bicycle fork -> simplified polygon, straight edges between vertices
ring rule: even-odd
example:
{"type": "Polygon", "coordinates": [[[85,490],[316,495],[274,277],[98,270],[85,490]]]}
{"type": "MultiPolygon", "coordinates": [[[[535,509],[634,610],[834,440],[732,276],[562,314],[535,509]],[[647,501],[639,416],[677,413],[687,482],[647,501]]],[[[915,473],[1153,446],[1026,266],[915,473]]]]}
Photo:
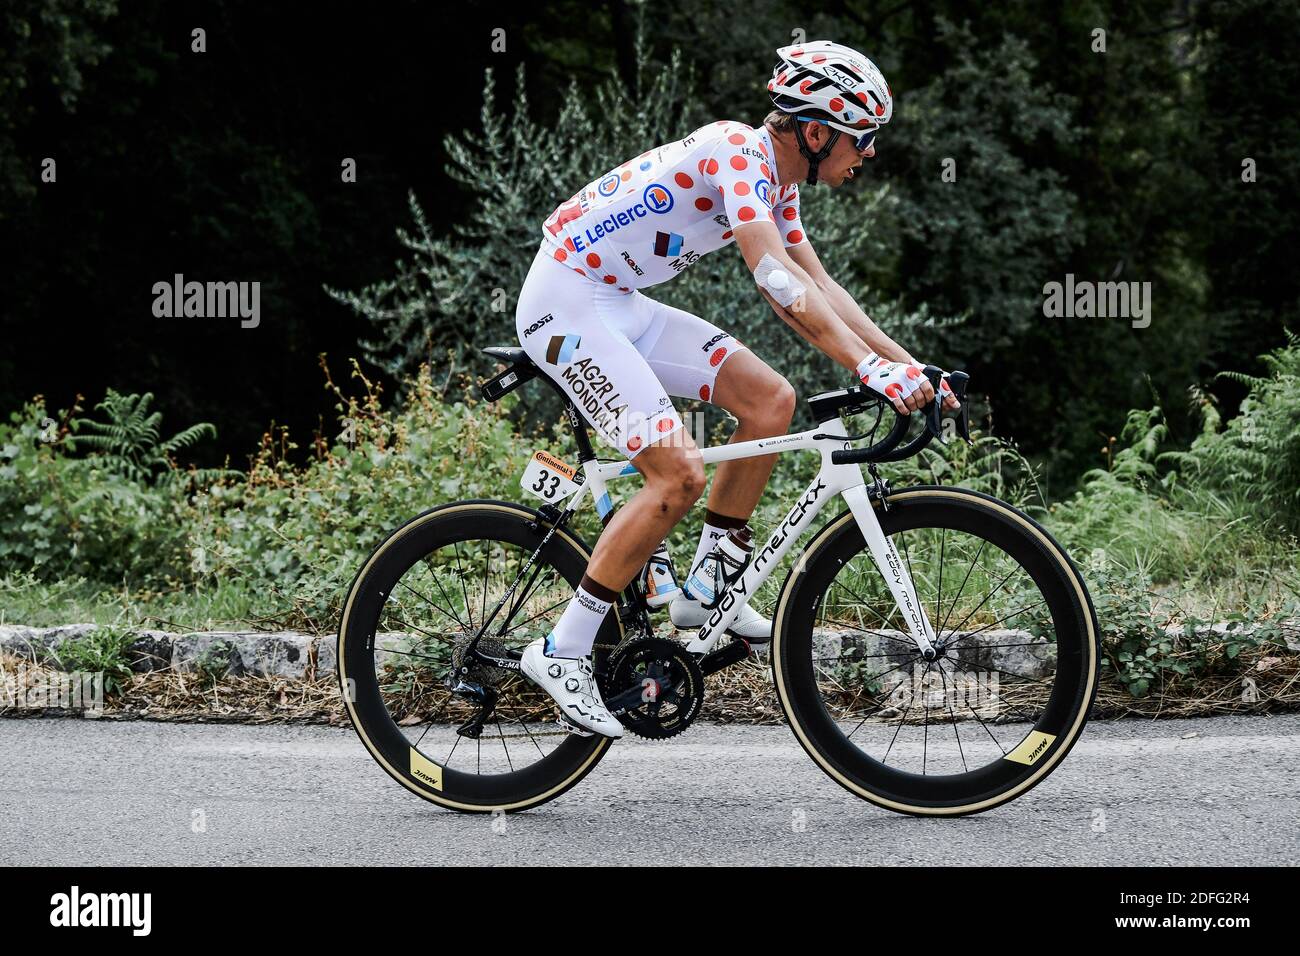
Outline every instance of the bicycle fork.
{"type": "Polygon", "coordinates": [[[930,621],[920,604],[919,597],[907,568],[890,539],[885,535],[871,503],[866,484],[860,484],[840,492],[847,502],[867,545],[876,567],[888,586],[909,633],[925,660],[933,660],[937,653],[934,647],[935,635],[930,621]]]}

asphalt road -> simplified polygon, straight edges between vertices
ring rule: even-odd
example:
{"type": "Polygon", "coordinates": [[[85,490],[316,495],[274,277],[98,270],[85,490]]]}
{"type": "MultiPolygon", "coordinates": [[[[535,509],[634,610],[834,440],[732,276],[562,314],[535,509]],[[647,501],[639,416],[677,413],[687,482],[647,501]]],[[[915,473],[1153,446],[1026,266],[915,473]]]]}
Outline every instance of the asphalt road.
{"type": "Polygon", "coordinates": [[[0,720],[0,865],[295,864],[792,864],[822,865],[951,864],[1278,865],[1300,860],[1300,715],[1193,720],[1093,722],[1060,768],[1032,792],[994,811],[953,821],[898,816],[856,799],[822,774],[783,727],[747,728],[700,725],[670,742],[621,741],[578,788],[539,809],[498,819],[445,812],[410,795],[377,768],[349,728],[117,723],[69,719],[0,720]]]}

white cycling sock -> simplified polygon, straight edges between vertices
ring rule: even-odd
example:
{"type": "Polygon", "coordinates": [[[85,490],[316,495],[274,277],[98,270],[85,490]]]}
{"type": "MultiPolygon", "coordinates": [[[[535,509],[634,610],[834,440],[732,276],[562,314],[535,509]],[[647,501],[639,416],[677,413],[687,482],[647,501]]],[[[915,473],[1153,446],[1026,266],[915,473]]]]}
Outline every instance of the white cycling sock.
{"type": "Polygon", "coordinates": [[[612,604],[593,595],[580,585],[544,644],[544,651],[547,656],[565,658],[577,658],[586,656],[590,653],[601,625],[612,604]]]}
{"type": "Polygon", "coordinates": [[[727,528],[714,526],[706,522],[703,527],[697,550],[688,571],[688,578],[684,589],[690,598],[698,600],[701,595],[690,591],[690,579],[694,574],[700,563],[713,549],[718,541],[727,533],[727,528]]]}

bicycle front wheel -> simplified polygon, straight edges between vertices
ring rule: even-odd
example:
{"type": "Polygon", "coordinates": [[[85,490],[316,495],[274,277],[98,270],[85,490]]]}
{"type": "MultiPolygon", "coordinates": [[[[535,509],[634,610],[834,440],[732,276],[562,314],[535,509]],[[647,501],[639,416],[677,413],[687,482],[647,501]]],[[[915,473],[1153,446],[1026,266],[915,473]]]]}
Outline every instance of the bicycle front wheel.
{"type": "Polygon", "coordinates": [[[1040,525],[1002,501],[963,489],[920,487],[889,495],[887,511],[874,501],[875,513],[912,578],[915,604],[926,612],[936,636],[937,657],[926,661],[918,650],[850,512],[844,513],[821,530],[785,583],[774,620],[773,669],[779,699],[801,744],[828,775],[855,794],[889,810],[916,815],[961,815],[984,811],[1014,798],[1044,780],[1079,738],[1096,691],[1100,648],[1095,616],[1085,584],[1069,557],[1040,525]]]}

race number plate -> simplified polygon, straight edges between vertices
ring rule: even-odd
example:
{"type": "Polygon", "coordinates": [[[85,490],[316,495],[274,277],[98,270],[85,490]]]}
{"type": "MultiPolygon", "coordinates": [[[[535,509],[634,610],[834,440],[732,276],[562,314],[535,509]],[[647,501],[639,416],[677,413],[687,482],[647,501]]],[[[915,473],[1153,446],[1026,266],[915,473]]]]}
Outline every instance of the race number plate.
{"type": "Polygon", "coordinates": [[[573,480],[576,474],[576,470],[561,460],[543,451],[537,451],[530,460],[521,479],[521,487],[528,493],[547,502],[552,502],[566,499],[580,488],[579,484],[573,480]]]}

